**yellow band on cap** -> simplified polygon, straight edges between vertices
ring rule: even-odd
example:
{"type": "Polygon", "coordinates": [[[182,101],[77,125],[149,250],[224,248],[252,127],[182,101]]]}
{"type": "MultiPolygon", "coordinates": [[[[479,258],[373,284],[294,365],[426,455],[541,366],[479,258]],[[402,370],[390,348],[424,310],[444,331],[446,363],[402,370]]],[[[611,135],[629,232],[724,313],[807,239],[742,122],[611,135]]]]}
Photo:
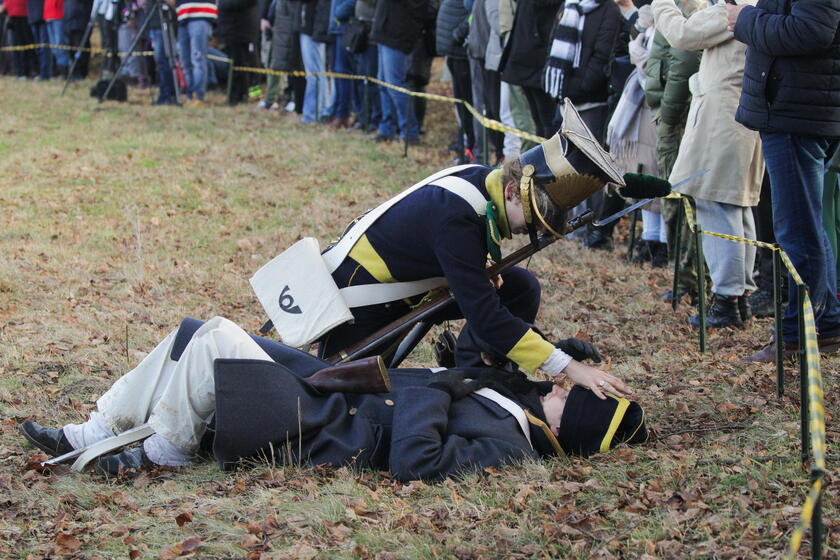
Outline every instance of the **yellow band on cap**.
{"type": "Polygon", "coordinates": [[[618,428],[626,412],[630,405],[630,401],[623,398],[618,399],[618,405],[607,431],[600,445],[600,452],[605,452],[609,450],[613,439],[618,428]]]}

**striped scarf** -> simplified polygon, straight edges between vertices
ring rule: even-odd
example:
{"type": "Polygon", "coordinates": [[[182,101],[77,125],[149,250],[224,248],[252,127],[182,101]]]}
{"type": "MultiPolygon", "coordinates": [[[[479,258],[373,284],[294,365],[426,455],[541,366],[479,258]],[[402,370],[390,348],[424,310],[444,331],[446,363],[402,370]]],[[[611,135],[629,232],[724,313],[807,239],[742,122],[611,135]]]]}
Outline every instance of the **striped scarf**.
{"type": "Polygon", "coordinates": [[[580,62],[581,44],[586,15],[598,7],[605,0],[566,0],[564,8],[558,12],[558,19],[553,27],[551,49],[542,73],[542,84],[543,90],[557,100],[563,100],[566,78],[571,70],[579,67],[580,62]]]}

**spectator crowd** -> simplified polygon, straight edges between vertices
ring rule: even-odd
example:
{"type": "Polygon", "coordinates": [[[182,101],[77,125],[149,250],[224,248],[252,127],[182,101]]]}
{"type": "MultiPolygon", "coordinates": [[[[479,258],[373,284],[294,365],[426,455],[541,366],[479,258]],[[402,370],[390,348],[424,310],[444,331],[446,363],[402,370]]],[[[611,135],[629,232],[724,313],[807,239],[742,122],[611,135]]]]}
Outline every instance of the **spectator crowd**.
{"type": "MultiPolygon", "coordinates": [[[[186,105],[203,106],[208,87],[225,85],[229,105],[254,101],[261,110],[297,112],[302,123],[328,123],[329,127],[371,130],[376,142],[420,143],[426,101],[395,88],[423,92],[430,81],[433,58],[444,57],[454,96],[471,104],[479,112],[510,127],[548,138],[562,126],[562,105],[571,100],[597,140],[610,151],[624,171],[656,174],[675,183],[704,168],[708,173],[679,187],[703,229],[746,239],[780,243],[808,287],[815,311],[820,349],[830,353],[840,348],[840,305],[837,298],[837,250],[840,227],[837,140],[840,136],[840,7],[828,0],[738,0],[738,5],[703,0],[236,0],[33,0],[0,0],[0,46],[39,45],[33,49],[0,52],[0,73],[14,73],[19,79],[86,78],[90,56],[83,50],[69,75],[75,47],[91,45],[85,29],[97,22],[104,50],[125,51],[142,27],[141,43],[153,49],[153,59],[133,56],[123,62],[123,76],[137,84],[158,83],[158,104],[175,104],[177,91],[186,105]],[[263,84],[258,73],[235,70],[228,85],[227,59],[235,66],[306,72],[306,77],[272,73],[263,84]],[[393,87],[317,74],[325,72],[373,77],[393,87]],[[168,52],[163,18],[171,20],[177,52],[168,52]]],[[[712,297],[705,323],[711,328],[741,327],[752,317],[773,314],[771,252],[714,236],[702,236],[706,270],[696,270],[694,239],[679,218],[681,199],[653,201],[642,212],[643,229],[633,260],[662,268],[678,253],[683,260],[676,291],[663,293],[663,300],[695,299],[697,274],[710,276],[712,297]]],[[[452,149],[457,163],[483,162],[499,164],[534,145],[514,134],[485,129],[462,104],[455,104],[452,149]]],[[[590,210],[601,219],[626,205],[626,200],[606,188],[573,210],[574,215],[590,210]]],[[[614,223],[573,233],[589,249],[613,250],[614,223]]],[[[798,324],[795,289],[792,281],[783,324],[785,352],[793,352],[798,324]]],[[[746,360],[773,361],[775,340],[746,360]]],[[[103,66],[103,78],[113,77],[118,59],[112,55],[103,66]]],[[[699,327],[699,316],[688,321],[699,327]]]]}

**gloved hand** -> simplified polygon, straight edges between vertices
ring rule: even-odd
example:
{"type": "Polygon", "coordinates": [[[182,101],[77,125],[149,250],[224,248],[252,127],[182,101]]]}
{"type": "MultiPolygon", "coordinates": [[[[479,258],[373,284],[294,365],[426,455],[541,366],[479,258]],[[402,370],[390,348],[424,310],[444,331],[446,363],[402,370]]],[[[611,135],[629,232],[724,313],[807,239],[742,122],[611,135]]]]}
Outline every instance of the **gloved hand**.
{"type": "Polygon", "coordinates": [[[654,23],[651,5],[647,4],[638,9],[638,17],[635,26],[638,31],[643,32],[654,23]]]}
{"type": "Polygon", "coordinates": [[[450,395],[453,401],[459,400],[483,386],[478,381],[468,378],[467,372],[457,369],[449,369],[433,374],[429,379],[427,386],[431,388],[446,392],[450,395]]]}
{"type": "Polygon", "coordinates": [[[667,180],[647,174],[629,173],[625,173],[623,177],[626,186],[622,187],[618,192],[625,197],[641,199],[648,198],[654,198],[666,196],[671,192],[671,185],[667,180]]]}
{"type": "Polygon", "coordinates": [[[602,361],[601,357],[595,346],[588,342],[575,338],[569,338],[555,342],[555,347],[561,350],[579,362],[589,358],[598,364],[602,361]]]}

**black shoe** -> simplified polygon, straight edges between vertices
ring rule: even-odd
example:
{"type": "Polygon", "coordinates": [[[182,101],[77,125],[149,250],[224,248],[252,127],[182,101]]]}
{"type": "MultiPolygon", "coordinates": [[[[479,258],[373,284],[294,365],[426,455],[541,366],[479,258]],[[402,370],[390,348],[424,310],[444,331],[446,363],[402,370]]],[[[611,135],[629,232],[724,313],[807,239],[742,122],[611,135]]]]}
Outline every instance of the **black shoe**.
{"type": "Polygon", "coordinates": [[[664,268],[668,266],[668,252],[666,243],[658,242],[649,242],[649,246],[651,254],[651,266],[654,268],[664,268]]]}
{"type": "Polygon", "coordinates": [[[95,470],[99,473],[108,476],[118,476],[124,473],[128,470],[138,470],[155,465],[145,453],[143,447],[140,446],[115,454],[100,457],[95,464],[95,470]]]}
{"type": "Polygon", "coordinates": [[[389,136],[381,134],[377,134],[373,139],[374,142],[381,143],[388,143],[392,141],[393,140],[393,136],[389,136]]]}
{"type": "Polygon", "coordinates": [[[748,303],[752,311],[752,315],[757,318],[770,317],[774,315],[775,311],[772,291],[763,290],[759,290],[748,297],[748,303]]]}
{"type": "Polygon", "coordinates": [[[650,262],[652,259],[652,252],[650,246],[652,242],[640,239],[635,242],[633,258],[632,256],[631,262],[637,264],[642,264],[646,262],[650,262]]]}
{"type": "Polygon", "coordinates": [[[50,428],[46,428],[31,420],[27,420],[19,425],[19,430],[26,439],[37,448],[54,457],[66,454],[74,450],[67,440],[62,429],[50,428]]]}
{"type": "MultiPolygon", "coordinates": [[[[740,329],[744,328],[738,305],[738,298],[733,296],[722,296],[717,294],[713,294],[711,304],[707,311],[706,320],[706,327],[711,328],[721,328],[733,326],[740,329]]],[[[700,328],[700,319],[699,314],[693,316],[688,319],[689,324],[696,328],[700,328]]]]}
{"type": "Polygon", "coordinates": [[[745,323],[753,316],[748,296],[745,294],[738,297],[738,307],[739,313],[741,320],[745,323]]]}
{"type": "Polygon", "coordinates": [[[613,241],[611,237],[606,235],[601,229],[592,229],[587,235],[582,244],[589,249],[611,251],[613,250],[613,241]]]}

